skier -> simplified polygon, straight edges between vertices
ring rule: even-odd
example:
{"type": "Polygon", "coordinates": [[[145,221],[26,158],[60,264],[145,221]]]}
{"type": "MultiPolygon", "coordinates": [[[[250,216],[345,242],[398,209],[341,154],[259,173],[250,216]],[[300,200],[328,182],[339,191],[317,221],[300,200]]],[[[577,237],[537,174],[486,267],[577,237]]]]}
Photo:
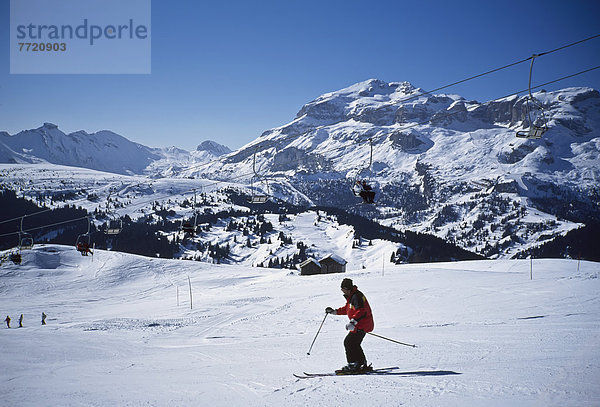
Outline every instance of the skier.
{"type": "Polygon", "coordinates": [[[338,315],[347,315],[349,319],[346,329],[349,331],[344,341],[344,345],[348,364],[340,369],[340,373],[358,373],[370,370],[370,368],[367,364],[366,358],[362,349],[361,344],[367,332],[371,332],[374,328],[374,322],[371,309],[367,300],[363,293],[359,291],[356,285],[355,286],[350,278],[344,278],[341,284],[341,290],[346,300],[346,305],[336,309],[328,306],[325,311],[329,314],[338,315]]]}
{"type": "Polygon", "coordinates": [[[23,326],[23,320],[24,318],[23,314],[21,314],[19,320],[19,327],[22,328],[23,326]]]}
{"type": "Polygon", "coordinates": [[[41,324],[44,325],[46,325],[46,318],[47,316],[43,311],[41,316],[42,320],[41,318],[41,324]]]}
{"type": "Polygon", "coordinates": [[[373,191],[371,186],[365,180],[361,181],[357,180],[355,186],[354,190],[355,194],[357,194],[363,199],[363,203],[374,203],[375,192],[373,191]]]}
{"type": "Polygon", "coordinates": [[[77,245],[77,249],[81,254],[82,256],[86,256],[89,254],[88,253],[93,255],[93,253],[90,249],[90,245],[86,242],[78,242],[77,245]]]}
{"type": "Polygon", "coordinates": [[[21,254],[19,253],[11,253],[9,257],[12,262],[17,265],[21,264],[22,260],[21,254]]]}
{"type": "Polygon", "coordinates": [[[362,195],[364,201],[366,196],[366,199],[367,203],[374,203],[375,193],[370,185],[369,186],[365,180],[362,181],[362,186],[364,194],[364,196],[362,195]]]}
{"type": "Polygon", "coordinates": [[[7,323],[7,328],[10,328],[10,323],[11,319],[10,316],[7,315],[6,320],[5,318],[6,325],[7,323]]]}

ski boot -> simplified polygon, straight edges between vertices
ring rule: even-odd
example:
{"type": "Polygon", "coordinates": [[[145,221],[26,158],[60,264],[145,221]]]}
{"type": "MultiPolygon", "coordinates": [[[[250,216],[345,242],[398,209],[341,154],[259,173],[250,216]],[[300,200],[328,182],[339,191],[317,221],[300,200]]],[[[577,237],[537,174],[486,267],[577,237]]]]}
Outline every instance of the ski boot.
{"type": "Polygon", "coordinates": [[[360,364],[356,362],[350,362],[349,364],[335,371],[336,374],[340,375],[355,374],[360,373],[360,364]]]}

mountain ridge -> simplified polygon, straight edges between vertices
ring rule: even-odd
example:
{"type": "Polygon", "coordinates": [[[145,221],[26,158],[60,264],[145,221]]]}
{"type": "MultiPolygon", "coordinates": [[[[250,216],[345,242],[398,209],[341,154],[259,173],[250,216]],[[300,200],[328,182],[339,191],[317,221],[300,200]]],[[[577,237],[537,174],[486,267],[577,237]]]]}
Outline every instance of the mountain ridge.
{"type": "Polygon", "coordinates": [[[0,163],[37,163],[46,162],[54,164],[79,167],[126,175],[141,174],[156,176],[176,172],[189,165],[207,162],[231,150],[227,147],[208,140],[199,145],[195,151],[190,152],[175,147],[153,148],[137,143],[109,130],[101,130],[91,134],[81,130],[66,134],[60,130],[56,124],[46,122],[39,128],[22,131],[14,135],[4,132],[0,132],[0,163]]]}

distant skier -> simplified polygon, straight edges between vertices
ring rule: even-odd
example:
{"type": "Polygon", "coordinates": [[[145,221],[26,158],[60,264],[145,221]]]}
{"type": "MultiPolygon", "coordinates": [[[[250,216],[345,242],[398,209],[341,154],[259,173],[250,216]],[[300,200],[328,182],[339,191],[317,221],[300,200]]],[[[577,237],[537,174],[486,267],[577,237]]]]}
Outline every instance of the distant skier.
{"type": "Polygon", "coordinates": [[[11,319],[10,316],[7,315],[6,320],[5,318],[6,325],[7,323],[7,328],[10,328],[10,323],[11,319]]]}
{"type": "Polygon", "coordinates": [[[41,318],[41,323],[42,325],[46,325],[46,319],[47,315],[43,312],[42,312],[41,316],[42,320],[41,318]]]}
{"type": "Polygon", "coordinates": [[[23,326],[23,322],[24,316],[25,315],[21,314],[19,320],[19,327],[22,328],[23,326]]]}
{"type": "Polygon", "coordinates": [[[365,296],[358,289],[349,278],[344,278],[341,284],[341,290],[346,300],[346,305],[336,309],[328,306],[325,311],[329,314],[338,315],[347,315],[350,321],[345,327],[349,332],[344,341],[344,345],[348,364],[340,369],[341,371],[350,373],[355,372],[368,371],[368,367],[366,358],[362,349],[361,344],[367,332],[371,332],[374,328],[374,322],[370,306],[365,296]]]}

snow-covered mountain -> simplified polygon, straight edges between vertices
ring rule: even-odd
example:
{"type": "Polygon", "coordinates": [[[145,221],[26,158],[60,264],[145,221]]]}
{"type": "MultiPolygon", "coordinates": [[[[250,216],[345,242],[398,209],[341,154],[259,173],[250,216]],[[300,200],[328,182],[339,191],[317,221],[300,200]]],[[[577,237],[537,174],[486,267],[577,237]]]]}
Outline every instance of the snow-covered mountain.
{"type": "Polygon", "coordinates": [[[368,80],[338,91],[325,94],[303,106],[293,121],[283,126],[266,131],[252,143],[208,166],[191,168],[185,175],[225,179],[243,176],[249,181],[254,174],[252,167],[255,159],[260,177],[269,181],[270,189],[274,194],[293,201],[344,207],[379,219],[384,223],[398,228],[430,232],[488,256],[514,255],[592,220],[600,220],[600,93],[591,88],[572,88],[551,92],[538,92],[534,96],[542,103],[549,130],[540,140],[516,138],[515,132],[529,126],[526,98],[510,97],[486,103],[466,100],[458,95],[432,95],[407,83],[368,80]],[[376,187],[378,204],[374,207],[357,204],[349,187],[356,178],[366,178],[376,187]]]}
{"type": "Polygon", "coordinates": [[[194,166],[211,162],[223,155],[232,151],[228,148],[213,141],[207,140],[198,145],[196,150],[189,152],[185,150],[174,147],[161,148],[151,150],[161,158],[152,162],[144,169],[143,174],[156,178],[179,176],[184,171],[194,166]]]}
{"type": "Polygon", "coordinates": [[[55,164],[79,167],[120,174],[145,174],[159,177],[178,173],[191,165],[208,162],[230,151],[227,147],[218,144],[212,141],[204,141],[196,151],[190,152],[175,147],[161,148],[152,148],[133,142],[113,132],[104,130],[89,134],[83,131],[66,134],[59,129],[57,125],[45,122],[41,128],[22,131],[12,136],[5,132],[0,133],[0,163],[39,163],[46,162],[55,164]]]}
{"type": "Polygon", "coordinates": [[[200,144],[194,152],[192,152],[195,156],[200,157],[205,156],[205,158],[213,159],[214,157],[218,157],[222,155],[230,153],[231,149],[226,146],[222,145],[210,140],[206,140],[200,144]]]}

